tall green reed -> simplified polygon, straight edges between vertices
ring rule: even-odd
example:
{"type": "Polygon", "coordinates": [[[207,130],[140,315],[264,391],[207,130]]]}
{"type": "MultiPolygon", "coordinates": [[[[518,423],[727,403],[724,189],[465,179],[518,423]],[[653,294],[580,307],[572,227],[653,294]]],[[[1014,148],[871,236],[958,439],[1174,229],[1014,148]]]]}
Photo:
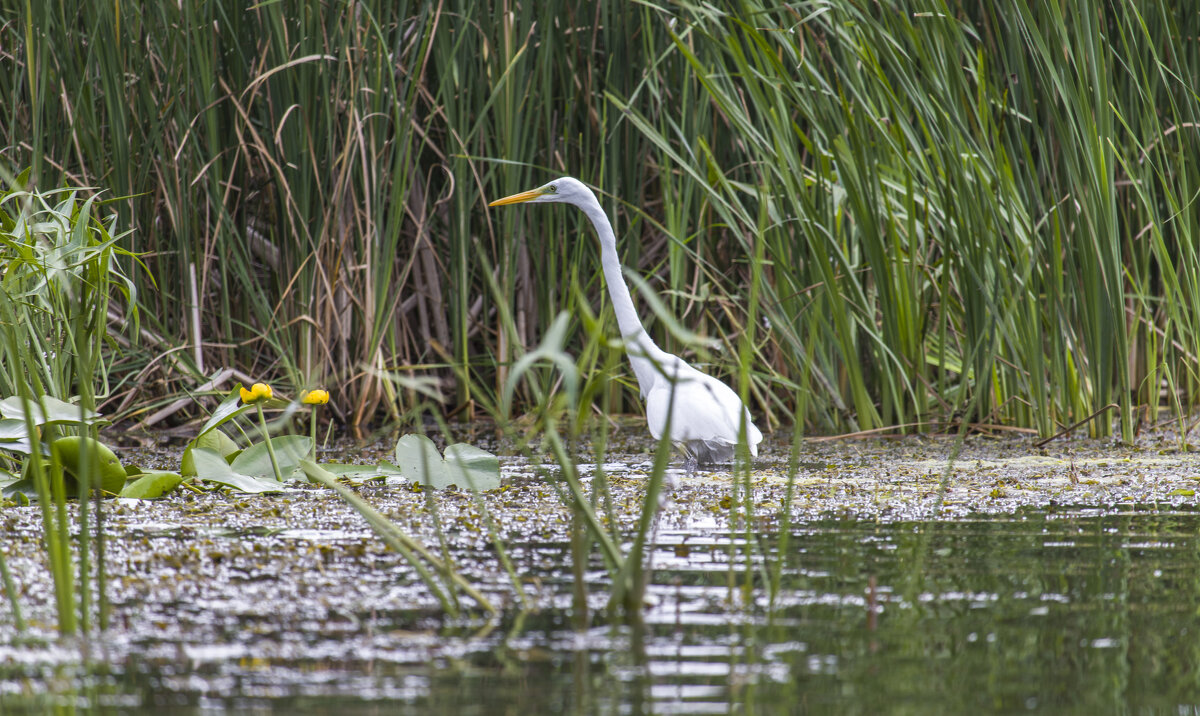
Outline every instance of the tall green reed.
{"type": "MultiPolygon", "coordinates": [[[[406,413],[405,395],[390,395],[378,369],[400,368],[455,380],[451,407],[472,406],[473,390],[496,396],[513,356],[537,344],[550,316],[573,302],[545,277],[579,271],[596,252],[590,241],[571,242],[564,255],[559,232],[513,233],[512,224],[490,225],[478,209],[499,178],[515,183],[551,172],[578,174],[607,186],[651,187],[652,173],[632,158],[646,155],[634,128],[620,122],[602,90],[632,91],[642,79],[629,59],[654,48],[639,35],[648,13],[635,6],[516,5],[497,13],[493,3],[463,1],[449,4],[331,3],[312,13],[289,14],[279,5],[158,6],[136,14],[131,6],[77,4],[64,16],[50,7],[0,6],[0,12],[21,16],[34,39],[27,43],[6,25],[27,73],[0,78],[0,89],[14,101],[7,133],[17,159],[37,153],[36,180],[52,184],[62,176],[103,185],[130,197],[121,205],[161,286],[142,295],[156,334],[194,346],[151,365],[142,381],[180,387],[215,364],[234,365],[251,374],[285,373],[294,382],[341,382],[340,393],[351,397],[350,421],[406,413]],[[495,279],[517,318],[514,335],[502,329],[486,286],[495,279]],[[71,138],[53,147],[22,146],[20,138],[35,129],[40,137],[71,138]],[[481,272],[478,253],[492,257],[492,277],[481,272]],[[38,85],[34,65],[57,68],[38,85]],[[517,160],[513,165],[482,161],[482,157],[517,160]]],[[[621,194],[633,206],[649,203],[633,193],[621,194]]],[[[677,276],[688,275],[676,249],[677,276]]]]}
{"type": "MultiPolygon", "coordinates": [[[[729,234],[749,248],[758,240],[771,245],[764,311],[775,347],[760,358],[786,361],[792,376],[813,363],[806,389],[824,404],[818,414],[841,413],[840,397],[853,414],[840,416],[852,430],[884,426],[935,427],[949,420],[1036,426],[1042,433],[1115,403],[1124,440],[1131,439],[1138,386],[1155,372],[1187,370],[1185,357],[1131,365],[1131,356],[1161,344],[1161,334],[1179,324],[1148,316],[1159,272],[1175,273],[1134,238],[1163,224],[1144,217],[1145,208],[1192,186],[1192,177],[1161,164],[1155,185],[1118,176],[1118,166],[1144,162],[1143,151],[1162,135],[1120,121],[1129,112],[1142,120],[1157,113],[1152,100],[1169,97],[1170,113],[1195,113],[1198,102],[1183,80],[1196,60],[1128,60],[1145,41],[1186,31],[1144,22],[1136,7],[1097,5],[1080,10],[1087,22],[1071,23],[1054,7],[1015,6],[1011,12],[972,12],[942,3],[868,10],[848,3],[813,3],[800,9],[743,3],[734,14],[710,9],[688,11],[672,39],[728,125],[735,142],[707,148],[707,177],[691,169],[729,234]],[[767,227],[757,220],[762,210],[773,219],[767,227]],[[1110,39],[1123,28],[1123,47],[1110,39]]],[[[683,160],[689,145],[631,110],[632,121],[664,152],[683,160]]],[[[1195,253],[1178,252],[1184,264],[1195,267],[1195,253]]],[[[1103,435],[1112,423],[1103,418],[1092,425],[1103,435]]],[[[1141,395],[1158,403],[1157,385],[1141,395]]]]}
{"type": "MultiPolygon", "coordinates": [[[[94,613],[103,629],[108,615],[101,501],[88,502],[100,485],[99,460],[91,446],[97,445],[96,403],[108,394],[111,354],[103,350],[108,339],[110,299],[117,294],[135,326],[137,319],[136,287],[114,259],[131,256],[117,244],[126,235],[114,233],[115,215],[99,215],[100,205],[89,192],[68,188],[47,192],[15,189],[0,194],[0,363],[0,394],[18,400],[20,419],[6,412],[6,422],[20,423],[22,439],[2,444],[14,467],[34,482],[43,519],[43,537],[55,588],[59,629],[64,635],[91,629],[94,613]],[[68,515],[66,481],[55,443],[58,438],[77,433],[83,437],[75,487],[80,499],[75,517],[68,515]],[[68,400],[77,401],[77,408],[68,407],[68,400]]],[[[28,174],[5,178],[18,187],[28,180],[28,174]]]]}
{"type": "MultiPolygon", "coordinates": [[[[602,188],[613,206],[623,259],[649,277],[674,314],[699,333],[730,341],[709,368],[725,378],[740,370],[732,348],[747,325],[747,285],[762,294],[746,395],[769,423],[790,420],[802,394],[808,430],[940,430],[963,422],[1035,427],[1042,435],[1115,403],[1122,436],[1130,438],[1137,404],[1178,417],[1192,408],[1197,382],[1192,198],[1195,194],[1197,18],[1163,3],[1013,4],[982,9],[966,3],[737,2],[724,6],[486,2],[407,3],[335,2],[298,14],[276,4],[158,5],[71,3],[66,7],[0,1],[0,32],[20,71],[0,76],[7,160],[32,167],[39,186],[94,183],[127,197],[115,206],[135,234],[160,287],[135,276],[153,333],[194,349],[122,364],[170,391],[219,363],[300,383],[339,383],[351,422],[406,415],[416,399],[378,377],[393,368],[443,380],[447,413],[497,402],[514,360],[536,346],[560,309],[571,315],[571,336],[603,305],[595,248],[578,216],[486,214],[483,200],[569,173],[602,188]],[[760,272],[746,259],[763,246],[760,272]]],[[[627,380],[605,383],[613,410],[636,409],[627,380]]],[[[522,384],[514,405],[535,409],[540,397],[522,384]]],[[[650,329],[673,348],[688,351],[655,322],[650,329]]],[[[1110,429],[1107,414],[1091,423],[1100,434],[1110,429]]]]}

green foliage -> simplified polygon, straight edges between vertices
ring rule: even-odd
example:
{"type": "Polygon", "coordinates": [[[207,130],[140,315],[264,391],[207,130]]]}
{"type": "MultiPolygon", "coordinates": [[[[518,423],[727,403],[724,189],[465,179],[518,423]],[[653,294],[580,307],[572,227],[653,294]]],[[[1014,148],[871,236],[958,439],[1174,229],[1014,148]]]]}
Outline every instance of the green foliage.
{"type": "MultiPolygon", "coordinates": [[[[101,417],[93,411],[43,395],[37,400],[24,396],[1,400],[0,458],[20,467],[21,477],[0,470],[3,495],[27,504],[34,498],[40,510],[49,570],[53,579],[59,631],[65,635],[91,630],[93,594],[99,592],[98,622],[103,629],[107,619],[106,580],[103,559],[104,532],[99,528],[101,495],[121,490],[126,480],[126,471],[111,449],[89,436],[65,434],[65,430],[94,430],[101,417]],[[88,498],[95,493],[96,536],[93,540],[88,498]],[[69,495],[81,497],[76,515],[69,515],[66,504],[69,495]],[[92,561],[94,549],[98,569],[93,583],[92,561]]],[[[6,565],[0,563],[16,622],[23,623],[6,565]]],[[[12,345],[15,333],[10,331],[3,338],[12,345]]]]}
{"type": "Polygon", "coordinates": [[[121,492],[127,479],[126,469],[111,448],[97,440],[88,437],[74,436],[65,436],[54,441],[50,445],[53,460],[76,485],[80,484],[83,475],[88,472],[94,485],[108,493],[116,494],[121,492]]]}
{"type": "Polygon", "coordinates": [[[465,443],[456,443],[446,447],[444,460],[431,440],[427,436],[414,434],[400,437],[395,449],[395,465],[401,475],[414,484],[440,489],[453,485],[472,490],[487,490],[499,487],[500,481],[499,460],[494,454],[465,443]]]}
{"type": "Polygon", "coordinates": [[[64,429],[91,426],[102,420],[94,411],[47,396],[36,402],[16,396],[11,396],[0,401],[0,450],[27,456],[31,454],[36,440],[33,431],[40,433],[45,428],[51,427],[64,429]]]}
{"type": "Polygon", "coordinates": [[[244,474],[237,471],[219,453],[207,448],[191,448],[192,464],[196,472],[196,476],[211,483],[231,488],[236,491],[249,493],[278,492],[284,489],[284,484],[271,478],[262,478],[244,474]]]}
{"type": "Polygon", "coordinates": [[[30,458],[36,450],[40,458],[47,459],[52,474],[63,476],[63,498],[81,495],[81,487],[89,485],[110,495],[122,493],[130,470],[138,471],[136,467],[126,468],[111,448],[97,439],[82,435],[64,434],[64,431],[80,430],[108,422],[97,413],[50,397],[44,397],[38,402],[29,401],[24,403],[18,398],[10,397],[0,401],[0,454],[21,465],[24,477],[20,479],[10,474],[4,485],[3,494],[7,497],[37,498],[39,493],[39,469],[30,458]]]}
{"type": "MultiPolygon", "coordinates": [[[[250,405],[241,403],[241,385],[237,383],[185,448],[180,462],[180,476],[191,485],[198,478],[210,484],[249,493],[278,492],[283,490],[285,481],[296,479],[299,462],[311,454],[314,447],[313,439],[306,436],[289,435],[272,437],[260,404],[250,405]],[[259,418],[262,439],[243,448],[221,428],[226,425],[241,428],[237,420],[248,413],[256,413],[259,418]]],[[[292,402],[285,407],[283,420],[290,416],[296,405],[292,402]]]]}
{"type": "MultiPolygon", "coordinates": [[[[14,177],[0,165],[0,229],[0,394],[9,396],[0,402],[0,452],[15,471],[2,471],[5,495],[27,500],[35,496],[40,509],[48,565],[53,578],[59,630],[65,635],[91,630],[94,617],[101,629],[107,625],[106,577],[100,494],[120,492],[126,480],[125,469],[112,451],[97,439],[97,400],[109,396],[110,345],[124,339],[119,330],[109,333],[109,310],[123,309],[137,332],[137,290],[120,265],[120,259],[136,260],[116,243],[126,235],[115,233],[116,215],[99,216],[97,197],[82,189],[38,190],[27,173],[14,177]],[[65,508],[68,495],[80,495],[79,508],[72,514],[65,508]],[[22,479],[14,479],[17,465],[22,479]],[[88,502],[96,494],[94,509],[88,502]]],[[[14,615],[21,621],[11,590],[14,615]]]]}
{"type": "Polygon", "coordinates": [[[492,490],[500,486],[499,459],[493,454],[465,443],[458,443],[447,446],[444,458],[439,454],[435,444],[426,436],[413,434],[400,437],[395,448],[394,462],[382,461],[376,465],[341,464],[333,463],[320,465],[324,470],[350,483],[359,484],[371,480],[383,480],[391,484],[406,483],[438,490],[453,486],[474,491],[492,490]]]}
{"type": "Polygon", "coordinates": [[[28,422],[37,427],[49,425],[72,425],[89,426],[101,421],[99,414],[87,408],[69,403],[47,395],[36,402],[25,401],[16,395],[0,400],[0,416],[3,416],[3,425],[28,422]]]}
{"type": "Polygon", "coordinates": [[[307,436],[289,435],[276,437],[271,439],[277,459],[279,474],[277,478],[266,442],[254,444],[237,454],[230,464],[231,468],[241,473],[257,477],[275,479],[286,481],[292,479],[299,466],[299,461],[309,456],[313,447],[311,439],[307,436]]]}
{"type": "MultiPolygon", "coordinates": [[[[223,425],[238,427],[237,419],[260,406],[240,404],[240,385],[236,385],[185,448],[181,461],[180,474],[189,481],[195,478],[244,492],[276,492],[283,489],[282,482],[304,478],[299,471],[301,461],[314,453],[315,441],[313,437],[296,435],[270,436],[270,426],[262,419],[261,441],[254,442],[243,448],[222,429],[223,425]]],[[[499,486],[499,461],[493,454],[463,443],[448,446],[443,457],[429,438],[419,435],[407,435],[398,440],[395,451],[395,463],[382,462],[379,466],[332,465],[321,466],[355,482],[373,479],[392,478],[439,489],[452,485],[474,490],[494,489],[499,486]]],[[[285,420],[297,406],[289,403],[283,414],[285,420]]],[[[4,425],[0,421],[0,445],[4,445],[4,425]]]]}
{"type": "MultiPolygon", "coordinates": [[[[769,277],[757,284],[769,330],[752,361],[797,379],[815,411],[803,417],[826,429],[927,428],[955,420],[1035,426],[1043,434],[1115,403],[1123,437],[1131,440],[1137,400],[1158,407],[1161,375],[1195,380],[1195,321],[1182,316],[1195,294],[1182,279],[1198,269],[1192,220],[1183,206],[1200,188],[1194,163],[1200,105],[1194,90],[1200,54],[1192,41],[1200,25],[1195,13],[1179,15],[1165,5],[1089,2],[1066,13],[1055,5],[1020,3],[981,7],[938,2],[871,7],[841,2],[799,7],[743,1],[732,14],[703,5],[687,9],[671,34],[675,54],[686,59],[707,100],[718,109],[729,134],[698,135],[665,128],[617,93],[607,95],[694,184],[744,256],[765,248],[769,277]],[[1164,333],[1179,340],[1166,350],[1164,333]]],[[[1192,401],[1194,389],[1168,391],[1175,406],[1192,401]]],[[[1101,434],[1112,424],[1106,419],[1093,423],[1101,434]]]]}
{"type": "Polygon", "coordinates": [[[125,498],[148,499],[156,499],[174,490],[181,482],[182,478],[179,473],[162,470],[144,470],[131,465],[127,470],[129,481],[121,491],[120,496],[125,498]]]}
{"type": "Polygon", "coordinates": [[[240,384],[238,384],[220,404],[201,428],[191,444],[195,445],[200,444],[207,447],[220,447],[224,455],[228,455],[233,450],[226,450],[228,446],[233,445],[232,441],[217,429],[226,423],[248,412],[253,412],[253,406],[242,404],[239,395],[240,384]],[[206,440],[211,440],[213,444],[201,444],[206,440]]]}
{"type": "MultiPolygon", "coordinates": [[[[710,355],[676,342],[649,305],[644,312],[657,339],[724,377],[738,376],[755,413],[771,426],[797,418],[807,430],[938,429],[967,422],[1034,427],[1044,435],[1114,403],[1127,439],[1137,406],[1179,418],[1192,408],[1200,386],[1200,261],[1196,254],[1197,141],[1200,17],[1165,3],[1008,4],[852,2],[685,4],[608,3],[586,8],[568,3],[400,2],[325,3],[296,14],[279,3],[27,3],[0,0],[0,45],[12,48],[13,71],[0,75],[7,116],[0,126],[9,165],[30,167],[29,187],[95,183],[125,197],[104,206],[137,231],[138,247],[161,283],[134,272],[123,290],[137,289],[157,334],[195,348],[142,359],[144,383],[172,387],[214,362],[299,385],[329,380],[352,422],[415,415],[427,396],[389,381],[392,369],[440,381],[446,410],[501,404],[511,370],[565,314],[564,347],[598,371],[589,321],[611,334],[595,245],[582,218],[571,212],[486,212],[485,201],[566,173],[591,181],[614,216],[623,256],[682,326],[722,342],[710,355]]],[[[619,360],[602,380],[584,370],[579,390],[616,413],[637,409],[619,360]]],[[[65,399],[67,351],[31,347],[29,370],[65,399]]],[[[95,205],[68,191],[29,206],[47,215],[88,213],[91,227],[95,205]]],[[[556,398],[539,381],[522,381],[510,405],[534,412],[556,398]]]]}
{"type": "MultiPolygon", "coordinates": [[[[415,484],[439,489],[458,484],[475,492],[499,486],[499,460],[492,454],[462,443],[448,446],[444,460],[428,437],[407,435],[398,442],[395,452],[396,464],[383,462],[378,466],[320,466],[309,458],[315,451],[315,437],[288,435],[272,437],[263,409],[263,402],[244,394],[237,384],[186,448],[181,461],[181,475],[164,472],[146,474],[128,486],[122,495],[149,498],[160,496],[185,482],[193,489],[227,489],[247,493],[268,493],[284,491],[285,481],[306,479],[335,491],[373,527],[385,543],[403,555],[452,618],[462,613],[458,593],[464,593],[489,613],[496,611],[489,601],[456,571],[445,550],[444,536],[438,526],[444,554],[440,559],[338,481],[337,469],[342,479],[353,482],[375,479],[400,478],[415,484]],[[252,409],[258,414],[262,440],[242,448],[220,428],[224,426],[238,427],[237,419],[252,409]],[[241,405],[239,400],[252,400],[255,405],[241,405]]],[[[289,417],[296,404],[286,405],[283,421],[289,417]]],[[[436,516],[436,503],[430,492],[430,512],[436,516]]],[[[502,544],[496,542],[497,551],[504,561],[502,544]]],[[[514,583],[518,584],[509,564],[505,563],[514,583]]]]}
{"type": "MultiPolygon", "coordinates": [[[[116,244],[129,234],[114,234],[116,214],[99,217],[96,198],[75,188],[50,191],[0,190],[0,320],[6,339],[0,342],[0,394],[12,396],[10,402],[29,392],[65,400],[79,394],[89,410],[96,398],[107,396],[110,358],[107,352],[110,296],[119,294],[136,331],[137,286],[120,267],[118,258],[133,259],[130,253],[116,244]]],[[[25,175],[13,181],[24,183],[25,175]]]]}

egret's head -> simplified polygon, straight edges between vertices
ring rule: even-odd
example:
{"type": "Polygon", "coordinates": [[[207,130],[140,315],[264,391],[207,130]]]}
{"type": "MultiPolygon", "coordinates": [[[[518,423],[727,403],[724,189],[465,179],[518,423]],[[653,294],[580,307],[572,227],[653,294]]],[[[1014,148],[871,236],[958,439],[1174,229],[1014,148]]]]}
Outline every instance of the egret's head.
{"type": "Polygon", "coordinates": [[[516,194],[491,202],[488,206],[498,206],[519,203],[542,203],[551,202],[568,203],[580,206],[587,202],[595,202],[595,196],[588,187],[576,179],[569,177],[562,177],[535,189],[516,194]]]}

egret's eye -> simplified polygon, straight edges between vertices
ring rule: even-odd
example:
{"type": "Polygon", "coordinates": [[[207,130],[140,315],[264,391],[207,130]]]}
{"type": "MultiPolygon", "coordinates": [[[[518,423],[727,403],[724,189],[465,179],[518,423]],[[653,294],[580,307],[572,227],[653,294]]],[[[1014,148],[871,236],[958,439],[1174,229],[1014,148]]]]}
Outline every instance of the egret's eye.
{"type": "Polygon", "coordinates": [[[547,190],[548,193],[552,194],[556,193],[557,190],[555,185],[550,185],[547,190]]]}

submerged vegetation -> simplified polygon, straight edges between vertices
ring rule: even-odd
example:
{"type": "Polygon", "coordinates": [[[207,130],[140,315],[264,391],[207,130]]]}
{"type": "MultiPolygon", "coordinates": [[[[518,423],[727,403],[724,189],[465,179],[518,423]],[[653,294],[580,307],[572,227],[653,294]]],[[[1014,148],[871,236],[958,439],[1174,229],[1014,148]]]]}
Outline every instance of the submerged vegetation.
{"type": "MultiPolygon", "coordinates": [[[[600,291],[597,246],[577,217],[552,214],[488,214],[486,201],[564,173],[582,177],[604,192],[624,256],[682,324],[721,343],[691,356],[744,386],[753,413],[774,429],[797,421],[806,431],[939,430],[965,423],[1029,427],[1044,435],[1103,410],[1090,428],[1130,438],[1140,422],[1184,418],[1200,391],[1200,259],[1195,251],[1200,145],[1200,17],[1163,2],[1004,3],[735,3],[722,10],[706,5],[445,2],[329,2],[294,13],[283,3],[26,3],[0,2],[0,43],[11,71],[0,74],[6,109],[0,157],[9,168],[30,167],[29,186],[99,186],[149,271],[126,270],[143,316],[139,347],[111,358],[110,372],[127,378],[107,398],[120,419],[145,419],[163,399],[200,387],[221,367],[296,385],[327,383],[343,398],[330,412],[349,424],[412,418],[424,410],[465,417],[498,400],[512,365],[536,346],[560,310],[569,316],[567,349],[584,368],[583,394],[617,412],[630,410],[636,397],[597,339],[614,331],[600,291]],[[421,391],[392,381],[396,373],[427,381],[421,391]]],[[[514,395],[518,412],[533,412],[554,393],[528,384],[514,395]]]]}

